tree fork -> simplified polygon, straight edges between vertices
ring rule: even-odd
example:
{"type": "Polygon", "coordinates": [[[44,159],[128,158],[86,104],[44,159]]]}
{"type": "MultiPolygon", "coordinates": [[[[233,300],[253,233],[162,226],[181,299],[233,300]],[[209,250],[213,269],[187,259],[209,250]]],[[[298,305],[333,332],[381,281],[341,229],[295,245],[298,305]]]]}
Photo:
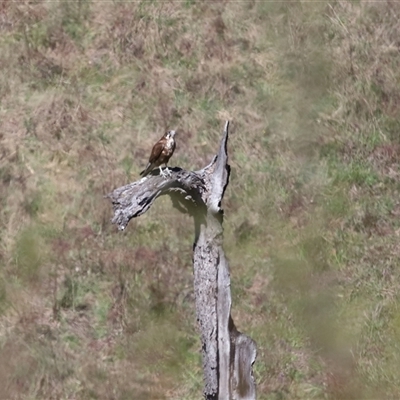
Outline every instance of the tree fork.
{"type": "Polygon", "coordinates": [[[254,341],[237,330],[231,316],[231,299],[229,266],[223,250],[223,212],[221,204],[225,190],[229,182],[230,170],[228,159],[227,145],[229,134],[229,124],[227,120],[218,153],[209,165],[198,171],[187,171],[180,168],[170,168],[171,176],[166,178],[159,175],[158,170],[137,181],[116,189],[106,196],[112,200],[114,214],[112,221],[121,230],[125,229],[130,220],[145,213],[151,206],[157,197],[167,194],[171,196],[174,207],[183,212],[188,212],[193,216],[195,224],[195,242],[193,248],[194,285],[197,318],[201,333],[204,380],[205,382],[204,395],[207,400],[249,400],[257,398],[252,370],[252,366],[256,357],[256,346],[254,341]]]}

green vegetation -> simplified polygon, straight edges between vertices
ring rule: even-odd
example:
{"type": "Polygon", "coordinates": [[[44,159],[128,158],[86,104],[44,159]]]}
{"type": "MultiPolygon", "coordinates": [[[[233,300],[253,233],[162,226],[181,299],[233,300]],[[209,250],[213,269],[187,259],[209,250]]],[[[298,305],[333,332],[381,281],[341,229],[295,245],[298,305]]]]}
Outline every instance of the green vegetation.
{"type": "Polygon", "coordinates": [[[165,129],[178,129],[178,148],[170,164],[190,169],[202,168],[216,152],[225,119],[233,120],[230,147],[232,175],[225,199],[225,247],[232,271],[233,315],[239,329],[256,340],[259,354],[254,368],[260,399],[341,399],[400,398],[399,231],[400,128],[399,11],[393,2],[165,2],[97,2],[83,1],[5,2],[0,6],[0,376],[2,399],[201,399],[202,371],[192,287],[191,247],[194,229],[189,217],[172,208],[169,198],[161,198],[145,216],[131,222],[126,232],[119,233],[110,225],[111,205],[102,196],[115,188],[137,178],[153,145],[165,129]]]}

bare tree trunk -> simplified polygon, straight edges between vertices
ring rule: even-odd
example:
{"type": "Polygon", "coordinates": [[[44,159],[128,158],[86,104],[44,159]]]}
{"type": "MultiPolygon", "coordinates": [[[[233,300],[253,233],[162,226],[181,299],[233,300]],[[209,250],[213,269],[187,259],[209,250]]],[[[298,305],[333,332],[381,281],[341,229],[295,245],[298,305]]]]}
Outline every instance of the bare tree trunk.
{"type": "Polygon", "coordinates": [[[200,171],[190,172],[177,168],[173,168],[171,177],[165,178],[154,174],[128,185],[115,190],[107,196],[112,200],[114,211],[112,222],[117,224],[121,230],[126,227],[130,219],[146,212],[158,196],[165,194],[170,195],[176,208],[190,212],[194,216],[195,226],[195,241],[193,250],[194,284],[197,318],[201,332],[204,377],[205,383],[204,395],[206,399],[248,400],[256,398],[255,385],[252,372],[252,366],[256,357],[256,345],[252,339],[237,331],[231,316],[231,300],[229,267],[222,247],[223,237],[223,212],[220,206],[224,193],[229,181],[230,169],[227,160],[228,122],[226,122],[223,138],[218,153],[210,164],[200,171]]]}

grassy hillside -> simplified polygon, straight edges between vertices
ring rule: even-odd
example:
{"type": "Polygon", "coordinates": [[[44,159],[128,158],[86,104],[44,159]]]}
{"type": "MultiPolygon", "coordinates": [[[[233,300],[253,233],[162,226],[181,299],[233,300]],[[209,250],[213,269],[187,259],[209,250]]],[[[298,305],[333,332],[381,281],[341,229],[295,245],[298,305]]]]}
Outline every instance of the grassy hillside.
{"type": "Polygon", "coordinates": [[[400,122],[400,10],[394,2],[215,2],[185,1],[98,2],[80,1],[1,2],[0,11],[0,379],[3,399],[194,399],[202,396],[200,346],[195,319],[191,269],[192,221],[171,207],[170,199],[161,197],[146,215],[132,222],[123,234],[110,225],[111,208],[103,195],[138,177],[152,146],[165,129],[178,129],[178,147],[170,164],[189,169],[202,168],[216,152],[225,119],[233,121],[230,153],[233,172],[225,199],[225,249],[232,269],[233,315],[238,328],[251,336],[258,343],[258,357],[254,367],[259,399],[359,399],[400,397],[399,348],[400,216],[399,188],[400,122]]]}

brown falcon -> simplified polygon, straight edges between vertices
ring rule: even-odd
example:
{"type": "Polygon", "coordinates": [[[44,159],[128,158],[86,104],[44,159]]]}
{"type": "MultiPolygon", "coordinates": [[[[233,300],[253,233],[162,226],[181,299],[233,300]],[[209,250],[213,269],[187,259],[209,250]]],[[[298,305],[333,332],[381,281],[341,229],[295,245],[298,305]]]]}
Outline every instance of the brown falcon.
{"type": "Polygon", "coordinates": [[[151,153],[148,164],[144,170],[139,175],[145,176],[149,174],[153,169],[159,167],[161,175],[166,176],[161,168],[161,165],[165,164],[167,173],[170,174],[170,172],[167,165],[169,160],[173,154],[176,146],[174,137],[176,132],[172,130],[165,133],[161,138],[154,146],[151,153]]]}

